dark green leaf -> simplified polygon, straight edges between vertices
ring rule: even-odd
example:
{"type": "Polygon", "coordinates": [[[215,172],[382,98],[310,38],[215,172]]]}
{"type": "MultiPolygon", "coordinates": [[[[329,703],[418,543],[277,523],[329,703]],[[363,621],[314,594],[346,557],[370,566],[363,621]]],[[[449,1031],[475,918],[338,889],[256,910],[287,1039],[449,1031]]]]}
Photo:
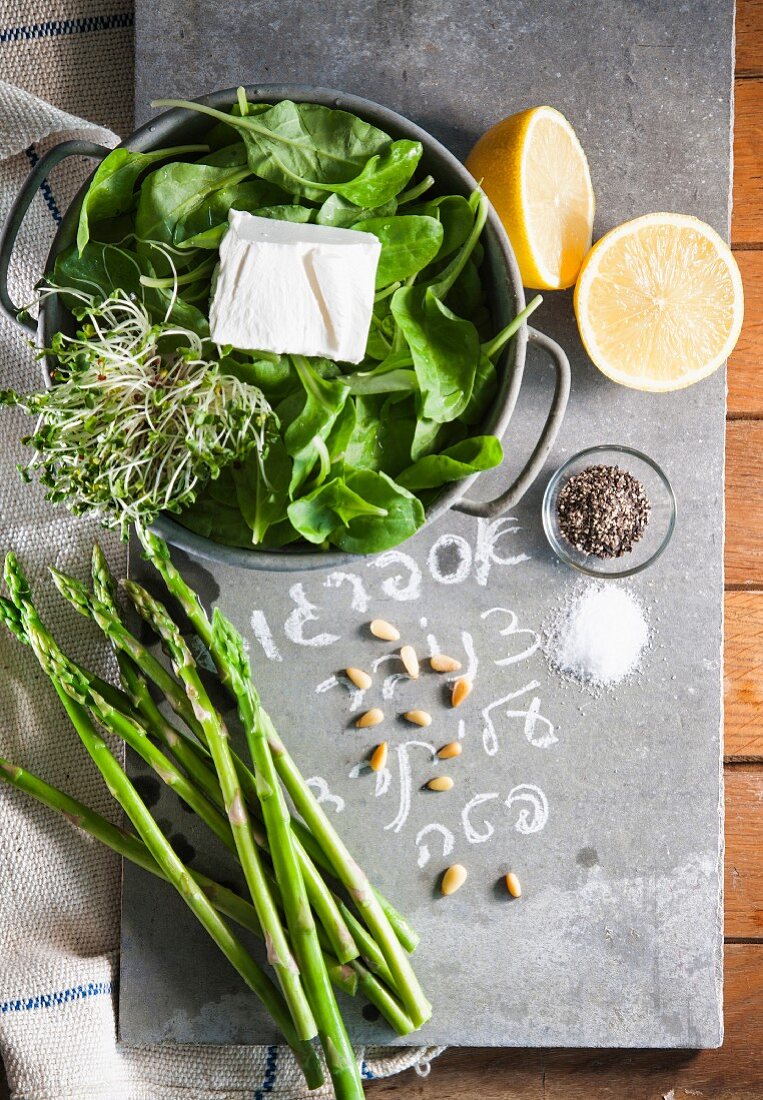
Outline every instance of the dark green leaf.
{"type": "Polygon", "coordinates": [[[181,525],[201,536],[215,542],[236,547],[251,548],[252,542],[252,533],[245,521],[237,504],[235,483],[230,468],[222,469],[219,478],[208,483],[200,492],[193,504],[176,517],[181,525]]]}
{"type": "Polygon", "coordinates": [[[251,541],[254,546],[262,543],[269,528],[283,519],[288,503],[288,490],[291,473],[291,462],[282,439],[278,436],[270,441],[266,454],[262,458],[255,452],[241,465],[232,468],[237,503],[245,521],[252,531],[251,541]]]}
{"type": "MultiPolygon", "coordinates": [[[[144,287],[140,281],[141,274],[152,277],[155,273],[149,261],[131,250],[119,246],[89,241],[80,255],[75,245],[57,255],[52,280],[55,286],[83,291],[102,301],[117,288],[143,301],[155,321],[164,320],[171,300],[169,291],[144,287]]],[[[177,297],[170,315],[170,319],[203,335],[208,335],[208,323],[204,315],[192,305],[177,297]]],[[[67,308],[75,310],[80,306],[77,299],[64,293],[62,297],[67,308]]]]}
{"type": "Polygon", "coordinates": [[[376,277],[376,287],[380,288],[395,282],[402,281],[416,274],[432,261],[440,249],[443,236],[442,226],[436,219],[424,216],[402,215],[388,218],[370,218],[356,223],[355,229],[373,234],[380,242],[382,247],[376,277]]]}
{"type": "Polygon", "coordinates": [[[392,313],[410,348],[421,392],[421,417],[442,423],[455,419],[467,406],[473,387],[480,356],[479,336],[472,322],[458,317],[427,287],[411,286],[398,289],[392,298],[392,313]]]}
{"type": "Polygon", "coordinates": [[[173,243],[176,227],[190,218],[196,210],[208,203],[217,191],[233,187],[250,174],[248,167],[220,167],[198,164],[174,163],[163,167],[149,174],[141,186],[135,222],[136,236],[143,241],[155,241],[169,244],[173,243]]]}
{"type": "Polygon", "coordinates": [[[289,490],[292,497],[310,474],[318,461],[320,443],[324,444],[344,404],[349,392],[348,387],[341,382],[322,378],[308,360],[301,356],[293,356],[293,362],[304,390],[304,398],[300,412],[287,425],[284,436],[287,452],[293,457],[293,469],[289,490]]]}
{"type": "Polygon", "coordinates": [[[101,163],[95,173],[84,198],[80,212],[77,236],[77,246],[80,254],[90,238],[90,223],[117,216],[131,209],[134,199],[134,188],[138,178],[144,171],[159,161],[186,153],[199,151],[203,146],[193,145],[160,150],[149,153],[134,152],[121,147],[113,150],[101,163]]]}
{"type": "Polygon", "coordinates": [[[495,436],[479,436],[466,439],[445,450],[439,454],[433,454],[420,459],[398,475],[397,480],[399,484],[413,491],[437,488],[445,484],[459,480],[474,473],[495,467],[503,460],[503,450],[500,442],[495,436]]]}
{"type": "Polygon", "coordinates": [[[383,473],[345,467],[344,482],[349,489],[370,504],[386,511],[386,515],[359,515],[334,531],[330,537],[331,542],[346,552],[360,554],[375,553],[398,545],[414,534],[423,524],[425,519],[424,508],[418,499],[383,473]]]}
{"type": "Polygon", "coordinates": [[[288,516],[292,524],[308,542],[319,544],[325,542],[339,526],[347,527],[351,520],[361,516],[386,517],[388,513],[387,509],[366,501],[349,487],[343,478],[337,477],[319,487],[312,492],[291,503],[288,508],[288,516]]]}
{"type": "Polygon", "coordinates": [[[371,218],[393,216],[397,209],[397,201],[393,198],[381,205],[374,208],[364,208],[358,206],[336,193],[332,193],[323,203],[317,213],[316,220],[318,224],[342,228],[354,228],[359,221],[371,218]]]}

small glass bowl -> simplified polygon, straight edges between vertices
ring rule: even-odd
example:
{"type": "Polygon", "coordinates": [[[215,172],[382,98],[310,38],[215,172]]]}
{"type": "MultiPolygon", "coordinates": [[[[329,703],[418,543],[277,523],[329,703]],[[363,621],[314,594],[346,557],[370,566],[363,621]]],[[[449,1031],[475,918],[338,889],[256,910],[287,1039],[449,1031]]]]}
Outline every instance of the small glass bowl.
{"type": "Polygon", "coordinates": [[[611,579],[627,577],[642,571],[659,557],[667,547],[674,530],[676,519],[676,500],[670,483],[661,468],[645,454],[625,446],[603,445],[584,449],[567,460],[550,479],[544,494],[542,506],[543,525],[547,539],[558,558],[571,567],[587,575],[611,579]],[[560,531],[557,504],[559,494],[570,478],[591,465],[617,466],[629,473],[643,485],[650,505],[649,519],[641,539],[633,545],[632,549],[620,557],[606,559],[582,552],[573,546],[560,531]]]}

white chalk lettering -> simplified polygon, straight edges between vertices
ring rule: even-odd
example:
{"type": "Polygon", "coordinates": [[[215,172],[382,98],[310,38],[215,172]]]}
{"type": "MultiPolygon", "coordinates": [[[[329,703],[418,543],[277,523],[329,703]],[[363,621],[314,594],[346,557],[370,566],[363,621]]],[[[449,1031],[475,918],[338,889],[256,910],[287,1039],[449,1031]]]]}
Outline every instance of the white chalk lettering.
{"type": "Polygon", "coordinates": [[[284,625],[284,629],[287,636],[295,644],[312,647],[326,647],[339,640],[339,636],[326,632],[317,634],[311,637],[306,637],[304,633],[305,623],[318,621],[317,607],[307,599],[302,583],[296,583],[289,589],[289,594],[295,606],[288,616],[284,625]]]}
{"type": "Polygon", "coordinates": [[[433,823],[423,827],[416,836],[415,841],[418,851],[417,864],[419,868],[425,867],[430,860],[431,854],[429,846],[424,842],[424,838],[433,833],[438,833],[442,838],[442,858],[446,858],[452,851],[454,847],[454,837],[452,832],[443,825],[437,823],[433,823]]]}
{"type": "Polygon", "coordinates": [[[264,613],[262,610],[257,609],[252,612],[250,621],[251,627],[255,637],[260,644],[266,657],[270,660],[275,661],[282,661],[282,657],[274,640],[264,613]]]}
{"type": "Polygon", "coordinates": [[[399,550],[389,550],[368,562],[368,567],[379,568],[385,568],[389,566],[399,565],[408,571],[407,579],[400,573],[396,573],[382,581],[381,587],[384,594],[393,599],[403,602],[415,600],[420,596],[422,576],[420,567],[411,556],[399,550]]]}

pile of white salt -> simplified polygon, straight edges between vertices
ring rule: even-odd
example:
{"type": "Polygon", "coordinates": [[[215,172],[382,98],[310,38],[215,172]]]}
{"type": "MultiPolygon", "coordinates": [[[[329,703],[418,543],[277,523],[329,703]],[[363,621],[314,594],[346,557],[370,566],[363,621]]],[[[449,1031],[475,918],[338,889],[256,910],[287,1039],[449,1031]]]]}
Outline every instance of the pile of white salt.
{"type": "Polygon", "coordinates": [[[591,583],[571,598],[547,629],[546,655],[553,668],[585,685],[595,687],[612,687],[637,671],[642,653],[649,642],[649,627],[642,607],[630,591],[613,583],[601,584],[591,583]]]}

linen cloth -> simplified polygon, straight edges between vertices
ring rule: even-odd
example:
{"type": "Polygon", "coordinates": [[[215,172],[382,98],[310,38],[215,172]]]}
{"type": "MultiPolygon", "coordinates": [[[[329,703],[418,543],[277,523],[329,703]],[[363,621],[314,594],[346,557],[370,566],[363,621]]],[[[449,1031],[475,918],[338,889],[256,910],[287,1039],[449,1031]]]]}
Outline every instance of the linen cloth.
{"type": "MultiPolygon", "coordinates": [[[[50,811],[11,788],[0,786],[0,1048],[13,1100],[260,1100],[267,1096],[284,1100],[307,1095],[288,1049],[281,1047],[171,1046],[139,1048],[117,1042],[115,1004],[119,932],[120,860],[50,811]]],[[[67,138],[83,137],[112,147],[132,127],[132,12],[126,3],[47,1],[34,3],[0,1],[0,216],[3,221],[29,170],[49,147],[67,138]]],[[[30,457],[19,441],[30,427],[22,412],[0,409],[0,550],[15,549],[30,580],[43,615],[72,656],[106,675],[114,675],[109,652],[99,633],[58,598],[46,573],[49,563],[85,578],[93,541],[99,538],[117,575],[124,575],[127,551],[114,534],[45,501],[39,486],[23,484],[15,467],[30,457]]],[[[42,776],[116,821],[118,813],[32,654],[3,631],[0,635],[0,755],[42,776]]],[[[18,306],[31,300],[56,224],[93,163],[75,157],[58,166],[36,195],[19,235],[10,277],[11,294],[18,306]]],[[[0,387],[35,389],[41,381],[29,341],[16,326],[0,319],[0,387]]],[[[423,1073],[440,1048],[401,1049],[368,1049],[362,1064],[364,1077],[385,1076],[415,1065],[423,1073]]],[[[167,889],[147,877],[147,889],[167,889]]],[[[329,1087],[309,1096],[331,1096],[329,1087]]]]}

